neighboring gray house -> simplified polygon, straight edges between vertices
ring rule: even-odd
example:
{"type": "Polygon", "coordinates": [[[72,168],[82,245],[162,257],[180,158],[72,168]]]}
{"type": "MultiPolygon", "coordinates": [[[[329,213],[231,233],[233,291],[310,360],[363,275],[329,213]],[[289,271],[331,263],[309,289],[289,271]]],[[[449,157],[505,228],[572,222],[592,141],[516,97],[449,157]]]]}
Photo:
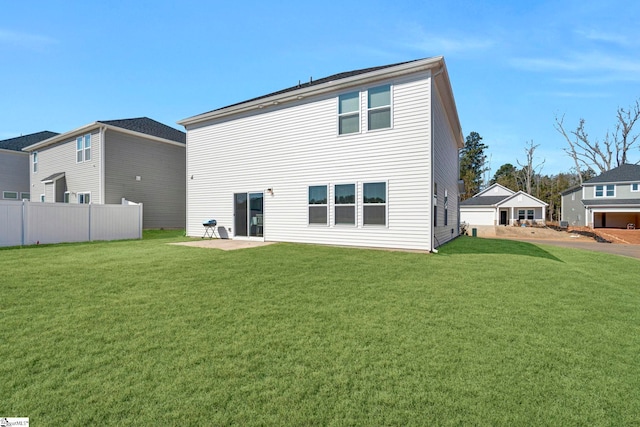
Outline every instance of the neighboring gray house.
{"type": "Polygon", "coordinates": [[[143,228],[182,228],[185,224],[185,188],[186,184],[185,161],[185,133],[146,117],[120,120],[97,121],[82,127],[47,139],[24,148],[31,156],[30,169],[31,201],[70,203],[121,204],[123,199],[143,204],[143,228]]]}
{"type": "Polygon", "coordinates": [[[239,239],[431,250],[458,235],[458,154],[464,140],[445,62],[442,57],[430,58],[340,73],[182,120],[187,132],[187,235],[203,236],[203,220],[216,219],[219,236],[239,239]]]}
{"type": "Polygon", "coordinates": [[[461,221],[473,226],[520,225],[524,223],[531,224],[546,224],[546,208],[548,204],[522,191],[516,192],[496,183],[460,204],[460,215],[461,221]]]}
{"type": "Polygon", "coordinates": [[[623,164],[583,183],[582,186],[571,188],[562,193],[561,220],[567,222],[573,226],[587,226],[593,228],[640,228],[640,165],[628,164],[623,164]]]}
{"type": "Polygon", "coordinates": [[[48,131],[44,131],[36,133],[17,137],[0,141],[0,200],[30,200],[29,166],[29,155],[22,150],[23,148],[49,138],[57,135],[57,133],[48,131]]]}

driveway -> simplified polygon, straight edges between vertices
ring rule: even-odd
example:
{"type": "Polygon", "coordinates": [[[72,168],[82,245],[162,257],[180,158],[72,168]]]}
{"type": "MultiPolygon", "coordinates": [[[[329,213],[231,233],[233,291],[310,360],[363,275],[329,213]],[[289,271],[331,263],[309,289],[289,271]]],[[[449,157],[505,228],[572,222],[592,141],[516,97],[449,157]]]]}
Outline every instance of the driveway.
{"type": "Polygon", "coordinates": [[[495,236],[498,238],[503,238],[527,242],[531,243],[565,247],[572,248],[581,249],[630,257],[640,259],[640,245],[604,243],[599,243],[593,240],[589,240],[551,239],[536,239],[521,237],[511,237],[495,236]]]}

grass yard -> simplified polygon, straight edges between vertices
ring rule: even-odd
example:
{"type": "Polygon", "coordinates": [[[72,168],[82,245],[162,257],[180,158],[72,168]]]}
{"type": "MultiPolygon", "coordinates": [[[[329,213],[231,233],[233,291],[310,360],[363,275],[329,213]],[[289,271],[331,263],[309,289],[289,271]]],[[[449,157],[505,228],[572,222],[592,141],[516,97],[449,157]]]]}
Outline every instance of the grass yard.
{"type": "Polygon", "coordinates": [[[511,241],[461,238],[440,248],[437,255],[285,244],[229,252],[164,244],[182,239],[179,232],[147,233],[145,240],[0,249],[0,378],[0,417],[29,417],[33,425],[496,425],[639,425],[640,411],[640,261],[631,258],[511,241]]]}

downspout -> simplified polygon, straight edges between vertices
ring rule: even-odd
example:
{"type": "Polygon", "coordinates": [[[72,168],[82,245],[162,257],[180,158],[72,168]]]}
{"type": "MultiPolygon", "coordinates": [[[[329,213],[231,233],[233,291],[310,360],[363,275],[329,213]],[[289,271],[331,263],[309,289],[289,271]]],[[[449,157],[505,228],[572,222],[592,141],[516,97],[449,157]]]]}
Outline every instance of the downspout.
{"type": "Polygon", "coordinates": [[[100,139],[100,162],[99,179],[100,203],[104,205],[106,201],[105,186],[105,146],[106,126],[101,126],[99,131],[100,139]]]}

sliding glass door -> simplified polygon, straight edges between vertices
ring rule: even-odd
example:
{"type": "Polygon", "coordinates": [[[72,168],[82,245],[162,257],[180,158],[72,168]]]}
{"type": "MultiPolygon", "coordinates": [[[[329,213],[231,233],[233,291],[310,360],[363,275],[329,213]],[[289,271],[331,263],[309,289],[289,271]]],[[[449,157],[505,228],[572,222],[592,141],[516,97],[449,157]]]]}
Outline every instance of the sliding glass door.
{"type": "Polygon", "coordinates": [[[234,223],[236,236],[263,237],[264,229],[264,221],[263,217],[264,205],[264,197],[262,192],[257,193],[234,193],[234,223]]]}

